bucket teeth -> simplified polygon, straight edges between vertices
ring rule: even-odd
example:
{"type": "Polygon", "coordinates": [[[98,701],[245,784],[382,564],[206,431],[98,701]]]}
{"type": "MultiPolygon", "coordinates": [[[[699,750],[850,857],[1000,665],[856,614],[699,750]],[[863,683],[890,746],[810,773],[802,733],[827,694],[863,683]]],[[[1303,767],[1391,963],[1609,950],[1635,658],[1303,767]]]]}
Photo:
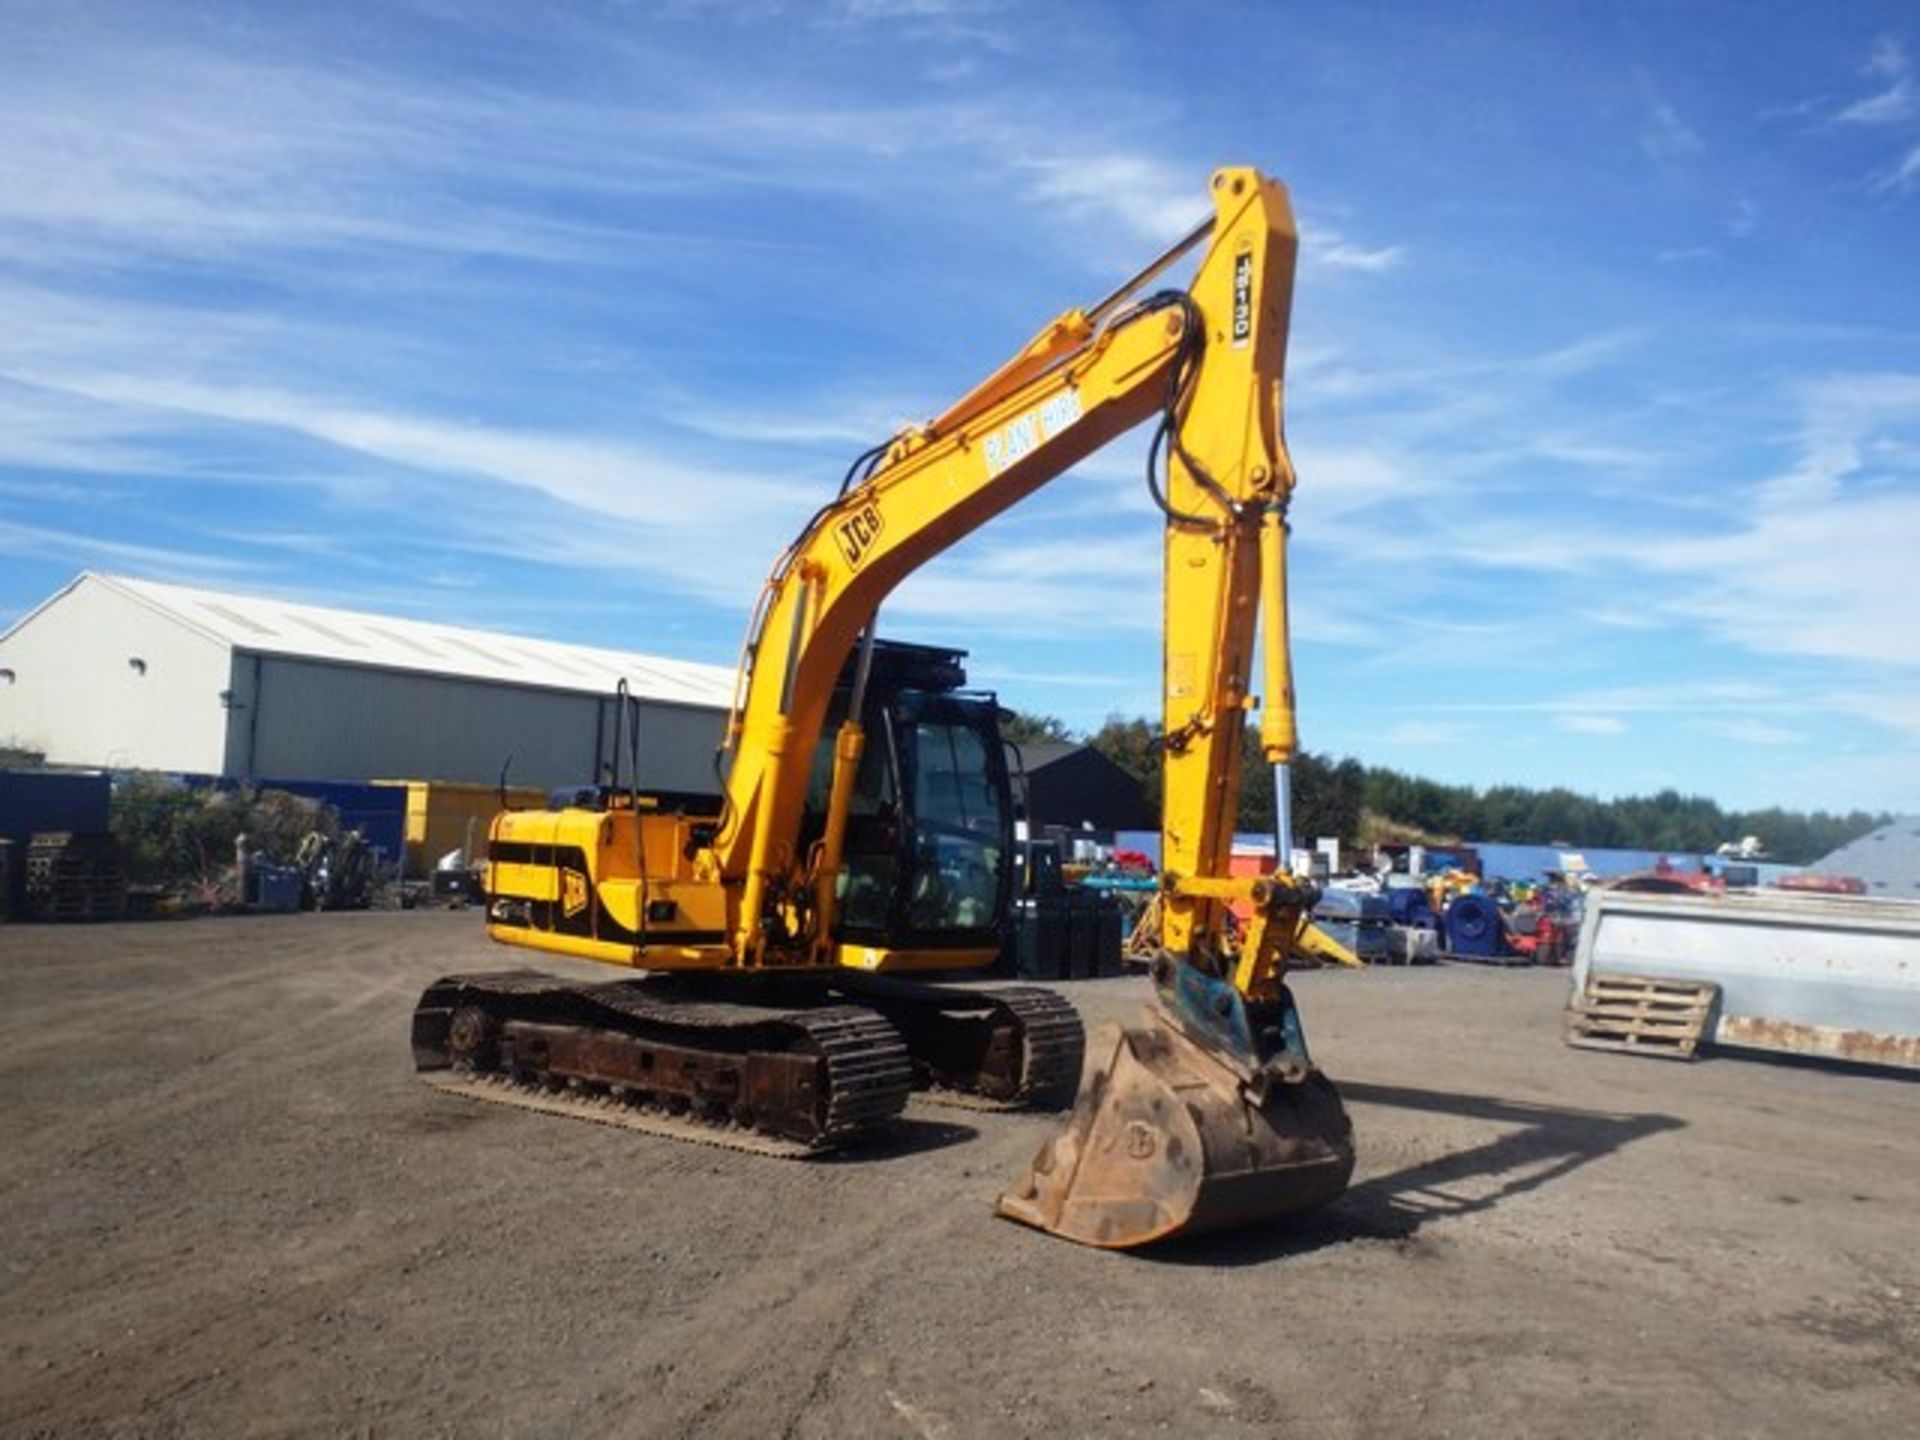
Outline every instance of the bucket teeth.
{"type": "Polygon", "coordinates": [[[1315,1070],[1297,1083],[1272,1086],[1261,1102],[1251,1098],[1241,1078],[1196,1043],[1150,1014],[1145,1026],[1103,1028],[1091,1047],[1099,1059],[1064,1130],[1043,1145],[1025,1182],[999,1198],[998,1213],[1070,1240],[1104,1248],[1132,1248],[1161,1239],[1265,1221],[1318,1208],[1344,1193],[1354,1162],[1350,1125],[1333,1084],[1315,1070]]]}

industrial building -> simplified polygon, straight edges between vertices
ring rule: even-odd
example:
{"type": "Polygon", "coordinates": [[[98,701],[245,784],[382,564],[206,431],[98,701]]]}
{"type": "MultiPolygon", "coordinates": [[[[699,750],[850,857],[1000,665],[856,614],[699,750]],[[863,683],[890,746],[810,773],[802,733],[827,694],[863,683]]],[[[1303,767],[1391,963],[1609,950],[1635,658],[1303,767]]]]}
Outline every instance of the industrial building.
{"type": "Polygon", "coordinates": [[[623,679],[638,702],[642,783],[663,790],[713,790],[713,756],[734,684],[730,668],[95,573],[83,573],[0,636],[0,744],[44,753],[48,763],[229,777],[361,781],[389,778],[493,783],[510,758],[512,783],[547,788],[591,783],[613,735],[615,686],[623,679]]]}
{"type": "Polygon", "coordinates": [[[1032,821],[1038,826],[1111,835],[1117,831],[1150,829],[1157,820],[1138,780],[1101,752],[1078,742],[1031,741],[1020,748],[1032,821]]]}

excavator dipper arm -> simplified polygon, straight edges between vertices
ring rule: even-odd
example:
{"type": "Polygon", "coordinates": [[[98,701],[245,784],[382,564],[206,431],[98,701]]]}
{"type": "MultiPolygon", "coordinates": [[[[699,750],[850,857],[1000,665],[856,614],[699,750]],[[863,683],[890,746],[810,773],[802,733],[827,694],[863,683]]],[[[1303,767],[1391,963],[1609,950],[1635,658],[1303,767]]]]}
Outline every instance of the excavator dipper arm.
{"type": "Polygon", "coordinates": [[[1167,451],[1166,484],[1154,493],[1165,514],[1164,776],[1159,951],[1151,964],[1158,1006],[1135,1028],[1110,1027],[1090,1044],[1093,1065],[1066,1129],[1043,1147],[1028,1178],[999,1201],[1002,1214],[1079,1242],[1116,1249],[1311,1209],[1343,1193],[1354,1165],[1351,1128],[1334,1087],[1311,1063],[1297,1010],[1283,979],[1287,957],[1301,949],[1314,894],[1279,865],[1272,876],[1232,877],[1229,864],[1245,716],[1258,703],[1249,690],[1256,634],[1264,640],[1260,737],[1267,763],[1290,761],[1296,740],[1286,598],[1287,511],[1295,480],[1282,433],[1284,365],[1298,237],[1284,190],[1252,172],[1227,170],[1213,177],[1216,214],[1212,249],[1180,311],[1185,318],[1166,415],[1154,449],[1167,451]],[[1226,908],[1237,901],[1252,912],[1244,935],[1232,934],[1226,908]]]}

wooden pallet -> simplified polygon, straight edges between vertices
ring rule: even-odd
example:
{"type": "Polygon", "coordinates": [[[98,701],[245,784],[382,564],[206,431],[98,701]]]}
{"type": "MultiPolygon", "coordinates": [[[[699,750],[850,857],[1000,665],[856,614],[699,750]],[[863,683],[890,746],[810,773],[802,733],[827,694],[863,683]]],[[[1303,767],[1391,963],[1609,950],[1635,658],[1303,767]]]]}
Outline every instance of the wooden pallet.
{"type": "Polygon", "coordinates": [[[1691,1061],[1704,1037],[1719,994],[1719,986],[1709,982],[1672,980],[1636,975],[1594,972],[1589,974],[1584,994],[1567,1011],[1565,1029],[1566,1043],[1581,1048],[1617,1051],[1691,1061]]]}
{"type": "Polygon", "coordinates": [[[39,920],[95,922],[119,920],[127,916],[127,903],[124,891],[83,895],[63,894],[37,897],[28,907],[30,916],[39,920]]]}

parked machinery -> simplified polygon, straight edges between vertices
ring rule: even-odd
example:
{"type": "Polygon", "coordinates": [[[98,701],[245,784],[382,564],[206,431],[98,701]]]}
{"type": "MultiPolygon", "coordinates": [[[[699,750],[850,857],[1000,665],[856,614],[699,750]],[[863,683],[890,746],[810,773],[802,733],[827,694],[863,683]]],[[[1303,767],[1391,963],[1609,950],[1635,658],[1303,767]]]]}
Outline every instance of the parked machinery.
{"type": "Polygon", "coordinates": [[[1312,1207],[1341,1194],[1354,1164],[1350,1127],[1334,1087],[1312,1063],[1284,972],[1306,933],[1312,890],[1286,875],[1234,877],[1228,869],[1234,801],[1258,616],[1267,693],[1260,728],[1265,759],[1283,764],[1296,745],[1284,581],[1287,510],[1294,482],[1281,431],[1282,380],[1297,239],[1286,191],[1250,169],[1216,172],[1213,216],[1105,301],[1065,313],[942,415],[870,449],[775,563],[752,619],[723,754],[719,797],[651,795],[618,778],[566,808],[505,813],[492,824],[486,870],[489,935],[518,947],[634,967],[650,978],[598,984],[528,971],[448,977],[425,992],[413,1020],[416,1063],[450,1089],[728,1143],[801,1152],[855,1142],[899,1114],[916,1082],[981,1103],[1060,1104],[1074,1094],[1084,1042],[1077,1014],[1049,991],[1029,987],[961,988],[910,976],[987,968],[997,960],[1013,884],[1011,794],[993,703],[942,672],[937,658],[890,653],[874,639],[880,602],[918,568],[1130,428],[1156,420],[1146,482],[1165,519],[1164,801],[1154,1014],[1139,1026],[1102,1035],[1075,1115],[1001,1204],[1002,1213],[1074,1240],[1112,1248],[1312,1207]],[[1192,287],[1145,292],[1149,282],[1204,242],[1192,287]],[[1244,934],[1227,922],[1234,902],[1252,907],[1244,934]]]}
{"type": "Polygon", "coordinates": [[[374,873],[373,854],[358,830],[349,830],[336,838],[318,830],[307,833],[298,848],[294,867],[300,872],[302,884],[301,907],[315,910],[366,909],[371,902],[374,873]]]}

